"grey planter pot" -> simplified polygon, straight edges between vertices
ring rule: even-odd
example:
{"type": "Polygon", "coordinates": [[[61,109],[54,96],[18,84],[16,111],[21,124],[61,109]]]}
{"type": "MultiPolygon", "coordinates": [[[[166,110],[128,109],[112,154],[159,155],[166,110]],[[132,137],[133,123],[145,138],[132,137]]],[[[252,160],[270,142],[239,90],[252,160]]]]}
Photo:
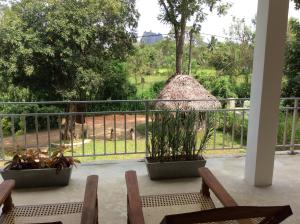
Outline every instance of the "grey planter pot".
{"type": "Polygon", "coordinates": [[[60,186],[64,186],[68,185],[71,176],[72,168],[72,167],[68,168],[65,168],[60,171],[57,173],[55,168],[40,169],[36,169],[14,170],[3,170],[2,169],[1,174],[4,180],[13,179],[16,181],[16,188],[20,188],[41,187],[60,186]]]}
{"type": "Polygon", "coordinates": [[[193,177],[199,177],[198,170],[198,168],[203,167],[205,166],[206,162],[206,160],[185,161],[163,162],[149,162],[147,157],[146,156],[145,161],[149,177],[153,180],[160,179],[184,178],[193,177]]]}

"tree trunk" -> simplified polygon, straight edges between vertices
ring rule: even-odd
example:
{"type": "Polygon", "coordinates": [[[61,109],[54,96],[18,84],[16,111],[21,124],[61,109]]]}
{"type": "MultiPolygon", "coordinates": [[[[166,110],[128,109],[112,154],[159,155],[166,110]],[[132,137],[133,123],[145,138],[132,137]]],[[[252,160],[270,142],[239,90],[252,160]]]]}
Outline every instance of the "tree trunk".
{"type": "MultiPolygon", "coordinates": [[[[71,138],[75,139],[75,123],[82,124],[86,123],[85,122],[85,116],[79,115],[69,115],[64,118],[63,119],[61,124],[63,131],[62,129],[61,138],[64,140],[71,140],[71,138]]],[[[84,112],[85,110],[86,105],[84,104],[68,104],[65,109],[65,112],[69,113],[84,112]]]]}
{"type": "Polygon", "coordinates": [[[179,45],[177,45],[176,54],[176,75],[181,74],[182,72],[182,58],[183,54],[181,53],[180,53],[179,49],[179,45]]]}
{"type": "Polygon", "coordinates": [[[183,17],[181,21],[180,30],[179,35],[177,35],[178,40],[176,40],[176,74],[182,74],[183,55],[184,51],[185,32],[186,26],[186,19],[183,17]]]}
{"type": "Polygon", "coordinates": [[[193,30],[191,30],[190,32],[190,36],[189,51],[189,60],[188,71],[188,75],[191,75],[192,61],[192,52],[193,36],[193,30]]]}

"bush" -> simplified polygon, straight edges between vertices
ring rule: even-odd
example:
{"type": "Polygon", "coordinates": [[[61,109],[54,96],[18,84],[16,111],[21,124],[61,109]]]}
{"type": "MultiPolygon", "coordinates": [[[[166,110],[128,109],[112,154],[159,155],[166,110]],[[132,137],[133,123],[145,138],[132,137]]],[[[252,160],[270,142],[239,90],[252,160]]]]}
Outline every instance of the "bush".
{"type": "MultiPolygon", "coordinates": [[[[22,118],[22,114],[37,113],[58,113],[63,111],[62,108],[57,107],[53,106],[31,105],[6,105],[1,108],[1,111],[3,111],[3,114],[18,114],[13,118],[14,123],[12,125],[12,117],[4,117],[1,119],[2,125],[3,134],[6,136],[12,134],[12,126],[14,126],[14,132],[17,134],[22,134],[24,130],[25,126],[24,119],[22,118]]],[[[29,131],[35,130],[35,116],[30,116],[26,118],[26,130],[29,131]]],[[[38,124],[38,130],[42,130],[47,128],[47,116],[37,116],[38,124]]],[[[49,116],[50,126],[52,128],[58,128],[58,123],[57,116],[49,116]]]]}
{"type": "Polygon", "coordinates": [[[243,83],[235,87],[235,92],[238,98],[250,98],[250,93],[251,87],[249,83],[243,83]]]}
{"type": "Polygon", "coordinates": [[[103,74],[103,83],[102,88],[99,89],[98,92],[95,97],[97,99],[101,99],[105,100],[109,99],[116,100],[120,100],[130,98],[130,97],[135,95],[137,90],[135,86],[128,81],[128,72],[125,66],[121,63],[116,62],[105,65],[102,72],[103,74]]]}
{"type": "Polygon", "coordinates": [[[224,117],[224,113],[218,113],[217,118],[220,121],[217,128],[218,131],[223,131],[224,124],[225,122],[225,131],[230,135],[232,135],[232,132],[234,128],[234,137],[233,135],[235,141],[239,142],[241,141],[242,131],[243,128],[243,145],[245,145],[247,140],[248,119],[248,115],[245,111],[244,117],[244,121],[243,123],[243,118],[242,111],[238,112],[237,113],[236,111],[235,116],[233,112],[227,112],[225,120],[224,117]]]}
{"type": "MultiPolygon", "coordinates": [[[[240,142],[242,133],[242,126],[243,128],[243,144],[246,145],[247,141],[248,118],[248,116],[246,112],[245,113],[244,122],[243,124],[242,114],[238,112],[237,111],[234,117],[233,111],[229,113],[227,113],[226,119],[225,132],[231,136],[233,128],[234,128],[234,139],[238,142],[240,142]]],[[[285,116],[285,112],[281,112],[279,118],[278,130],[277,135],[277,144],[282,145],[283,143],[284,138],[285,116]]],[[[286,145],[290,144],[292,129],[293,116],[292,112],[288,113],[286,131],[286,145]]],[[[220,120],[217,130],[219,131],[223,131],[224,123],[224,114],[222,113],[218,113],[217,117],[219,117],[216,119],[220,120]]],[[[298,124],[296,125],[297,129],[296,132],[295,143],[299,144],[300,142],[300,121],[298,118],[298,124]]]]}
{"type": "Polygon", "coordinates": [[[237,97],[233,86],[229,79],[229,77],[222,76],[215,79],[216,80],[212,83],[212,87],[211,91],[213,95],[222,98],[233,98],[237,97]]]}
{"type": "Polygon", "coordinates": [[[199,82],[202,85],[207,89],[211,91],[213,86],[213,83],[216,78],[216,76],[214,73],[213,75],[211,71],[204,70],[206,71],[201,70],[197,72],[197,76],[196,74],[195,77],[199,82]]]}
{"type": "MultiPolygon", "coordinates": [[[[284,136],[284,131],[285,121],[286,117],[285,112],[281,112],[279,118],[279,125],[277,135],[277,142],[280,146],[281,145],[283,144],[284,136]]],[[[292,132],[293,113],[291,111],[289,114],[288,112],[286,131],[286,143],[284,144],[290,144],[292,132]]],[[[300,143],[300,121],[298,118],[298,124],[296,125],[297,131],[296,129],[295,143],[300,143]]]]}
{"type": "Polygon", "coordinates": [[[236,91],[228,76],[220,76],[212,75],[211,73],[203,72],[199,72],[195,77],[200,83],[202,85],[207,89],[215,96],[221,98],[234,98],[238,95],[234,92],[236,91]]]}
{"type": "Polygon", "coordinates": [[[149,128],[150,140],[150,145],[146,145],[150,154],[150,161],[166,161],[189,160],[195,160],[202,158],[202,154],[207,142],[209,141],[213,134],[212,121],[209,116],[206,120],[204,133],[201,137],[199,148],[197,145],[197,136],[199,128],[203,126],[204,117],[203,114],[192,111],[185,113],[178,111],[174,113],[169,111],[165,111],[157,113],[153,113],[151,118],[152,122],[149,128]]]}
{"type": "Polygon", "coordinates": [[[153,94],[158,95],[164,87],[165,85],[165,81],[158,81],[160,82],[155,82],[151,89],[151,90],[153,94]]]}

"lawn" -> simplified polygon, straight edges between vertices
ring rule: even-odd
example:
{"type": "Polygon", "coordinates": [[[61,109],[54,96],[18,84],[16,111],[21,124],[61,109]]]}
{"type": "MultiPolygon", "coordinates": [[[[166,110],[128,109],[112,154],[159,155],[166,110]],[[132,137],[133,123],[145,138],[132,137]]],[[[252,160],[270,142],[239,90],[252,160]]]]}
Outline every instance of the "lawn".
{"type": "MultiPolygon", "coordinates": [[[[79,156],[81,161],[83,162],[99,160],[115,160],[122,159],[120,160],[133,159],[142,159],[145,155],[144,153],[146,148],[145,143],[145,139],[144,137],[134,140],[126,140],[126,152],[125,149],[125,140],[108,141],[100,140],[96,140],[95,143],[92,141],[84,145],[84,147],[74,147],[74,156],[79,156]],[[104,155],[106,154],[121,154],[119,155],[104,155]],[[122,153],[132,153],[130,154],[126,154],[122,155],[122,153]],[[99,156],[92,156],[94,153],[99,156]],[[135,143],[136,145],[136,152],[135,149],[135,143]],[[85,157],[81,157],[84,155],[85,157]]],[[[216,145],[217,150],[205,150],[205,155],[216,154],[221,154],[219,155],[228,154],[232,154],[244,152],[244,149],[240,149],[240,143],[234,140],[232,145],[231,136],[227,135],[224,136],[224,150],[223,147],[223,136],[222,132],[217,131],[216,134],[215,147],[216,145]],[[237,149],[227,149],[232,146],[237,149]]],[[[213,137],[208,143],[207,147],[213,149],[214,141],[213,137]]],[[[198,137],[200,139],[200,133],[198,137]]],[[[71,155],[71,153],[68,154],[71,155]]]]}
{"type": "Polygon", "coordinates": [[[144,76],[144,83],[141,83],[141,79],[142,78],[138,77],[138,81],[137,84],[136,84],[134,76],[130,76],[129,79],[130,83],[136,85],[137,91],[137,96],[141,98],[145,98],[142,96],[149,96],[149,93],[154,84],[158,82],[165,81],[168,79],[168,76],[164,75],[153,75],[149,76],[144,76]]]}

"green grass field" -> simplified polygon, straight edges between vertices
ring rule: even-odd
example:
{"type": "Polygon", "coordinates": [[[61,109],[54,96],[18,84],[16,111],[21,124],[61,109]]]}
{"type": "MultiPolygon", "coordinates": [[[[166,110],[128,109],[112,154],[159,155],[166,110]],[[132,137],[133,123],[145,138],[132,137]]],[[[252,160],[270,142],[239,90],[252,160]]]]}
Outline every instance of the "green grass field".
{"type": "Polygon", "coordinates": [[[168,76],[164,75],[153,75],[149,76],[144,76],[145,83],[141,83],[141,77],[138,77],[138,81],[136,84],[135,79],[135,77],[131,76],[129,78],[130,83],[136,85],[137,89],[137,96],[140,97],[147,96],[149,95],[149,91],[151,91],[151,89],[155,83],[163,81],[166,81],[168,78],[168,76]]]}
{"type": "MultiPolygon", "coordinates": [[[[95,143],[92,141],[84,145],[85,146],[74,147],[73,155],[79,157],[80,161],[85,162],[90,161],[99,160],[136,159],[143,158],[145,154],[144,153],[146,148],[145,139],[144,137],[134,140],[127,140],[125,148],[125,139],[113,141],[96,140],[95,143]],[[119,155],[104,155],[106,154],[121,154],[119,155]],[[91,156],[95,154],[100,156],[91,156]],[[128,153],[130,154],[123,154],[128,153]]],[[[237,141],[232,141],[231,136],[227,135],[224,136],[224,149],[222,149],[223,145],[223,136],[222,132],[216,132],[216,140],[212,139],[207,143],[207,148],[213,148],[214,144],[218,150],[205,150],[205,155],[214,154],[231,154],[243,152],[245,151],[242,149],[233,150],[231,149],[225,149],[233,146],[235,148],[240,148],[240,143],[237,141]]],[[[200,139],[200,133],[198,138],[200,139]]],[[[68,155],[72,155],[69,152],[68,155]]]]}

